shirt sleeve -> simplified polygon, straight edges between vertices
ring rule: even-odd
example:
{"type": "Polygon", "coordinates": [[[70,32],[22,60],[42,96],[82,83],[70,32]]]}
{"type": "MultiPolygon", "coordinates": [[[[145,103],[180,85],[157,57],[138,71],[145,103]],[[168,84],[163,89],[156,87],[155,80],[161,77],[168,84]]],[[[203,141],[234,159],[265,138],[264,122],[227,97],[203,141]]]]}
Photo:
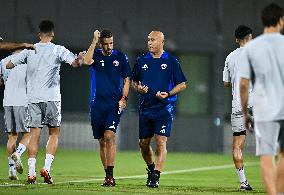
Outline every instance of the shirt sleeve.
{"type": "Polygon", "coordinates": [[[22,51],[16,55],[11,59],[11,61],[13,64],[15,66],[23,64],[26,64],[27,58],[29,54],[29,50],[26,49],[22,51]]]}
{"type": "Polygon", "coordinates": [[[230,60],[226,59],[225,64],[223,71],[223,81],[226,82],[231,82],[230,74],[229,69],[229,61],[230,60]]]}
{"type": "Polygon", "coordinates": [[[128,78],[126,77],[131,77],[131,69],[129,64],[128,57],[124,54],[123,53],[122,60],[122,75],[123,79],[128,78]]]}
{"type": "Polygon", "coordinates": [[[181,68],[179,61],[176,59],[174,59],[173,62],[173,72],[172,70],[174,84],[177,85],[183,82],[186,82],[187,80],[181,68]]]}
{"type": "Polygon", "coordinates": [[[137,59],[132,71],[132,78],[131,79],[136,82],[141,81],[139,70],[139,66],[138,63],[139,65],[138,59],[137,59]]]}
{"type": "Polygon", "coordinates": [[[0,61],[0,79],[3,79],[3,73],[4,75],[3,68],[3,64],[1,59],[0,61]]]}
{"type": "Polygon", "coordinates": [[[63,46],[56,45],[54,49],[55,56],[56,54],[60,62],[64,62],[69,64],[71,65],[74,61],[76,58],[76,56],[71,52],[63,46]]]}
{"type": "Polygon", "coordinates": [[[239,75],[241,78],[250,79],[251,79],[252,72],[251,67],[252,67],[250,61],[249,54],[247,48],[245,48],[241,55],[241,62],[239,66],[239,75]]]}

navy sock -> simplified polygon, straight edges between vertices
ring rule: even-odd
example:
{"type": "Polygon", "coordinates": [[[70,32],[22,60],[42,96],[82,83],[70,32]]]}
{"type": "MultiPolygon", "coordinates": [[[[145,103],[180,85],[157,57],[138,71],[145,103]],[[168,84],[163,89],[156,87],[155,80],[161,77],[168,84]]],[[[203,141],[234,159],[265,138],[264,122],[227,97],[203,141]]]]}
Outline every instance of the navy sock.
{"type": "Polygon", "coordinates": [[[154,172],[155,166],[155,164],[153,163],[149,165],[147,165],[147,166],[150,171],[150,172],[154,172]]]}
{"type": "Polygon", "coordinates": [[[113,177],[113,172],[114,166],[107,166],[106,173],[106,177],[110,177],[108,176],[113,177]]]}

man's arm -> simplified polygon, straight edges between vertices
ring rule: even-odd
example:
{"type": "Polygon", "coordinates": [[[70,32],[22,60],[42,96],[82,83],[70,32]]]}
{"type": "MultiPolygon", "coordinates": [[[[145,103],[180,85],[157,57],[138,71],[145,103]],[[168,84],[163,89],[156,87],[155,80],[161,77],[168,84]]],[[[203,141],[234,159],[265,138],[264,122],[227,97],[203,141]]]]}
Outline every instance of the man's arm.
{"type": "Polygon", "coordinates": [[[143,86],[139,80],[138,84],[136,81],[133,81],[132,84],[132,88],[137,92],[141,94],[146,94],[148,91],[148,86],[144,85],[143,86]]]}
{"type": "Polygon", "coordinates": [[[231,83],[229,82],[224,81],[223,84],[224,82],[224,87],[231,87],[231,83]]]}
{"type": "Polygon", "coordinates": [[[174,87],[171,91],[167,92],[162,92],[158,91],[156,95],[157,98],[162,99],[169,98],[167,97],[173,96],[177,94],[185,89],[186,89],[187,85],[186,87],[186,82],[183,82],[179,84],[174,87]]]}
{"type": "Polygon", "coordinates": [[[17,53],[17,55],[10,60],[6,65],[6,69],[11,69],[18,65],[26,64],[26,60],[28,55],[30,54],[28,53],[32,51],[26,49],[24,50],[19,53],[17,53]]]}
{"type": "Polygon", "coordinates": [[[94,51],[98,42],[100,35],[100,33],[97,29],[94,33],[93,41],[92,42],[84,58],[84,64],[88,65],[92,65],[94,61],[93,59],[94,51]]]}
{"type": "Polygon", "coordinates": [[[77,68],[83,65],[84,63],[85,52],[80,52],[76,59],[71,63],[71,66],[75,68],[77,68]]]}
{"type": "Polygon", "coordinates": [[[11,61],[11,59],[6,65],[6,69],[11,69],[15,67],[15,66],[11,61]]]}
{"type": "Polygon", "coordinates": [[[130,81],[129,77],[123,79],[123,84],[122,97],[120,101],[118,102],[120,109],[124,109],[126,107],[127,99],[129,98],[127,98],[129,91],[130,85],[130,81]]]}
{"type": "Polygon", "coordinates": [[[28,49],[35,49],[35,46],[32,44],[24,43],[20,43],[4,42],[0,42],[0,49],[8,50],[12,50],[25,49],[25,48],[28,49]]]}
{"type": "Polygon", "coordinates": [[[242,110],[244,116],[245,128],[248,130],[252,131],[251,125],[250,123],[252,122],[251,119],[250,115],[249,115],[247,107],[248,107],[248,99],[249,91],[250,81],[249,79],[241,78],[240,85],[240,94],[242,110]]]}

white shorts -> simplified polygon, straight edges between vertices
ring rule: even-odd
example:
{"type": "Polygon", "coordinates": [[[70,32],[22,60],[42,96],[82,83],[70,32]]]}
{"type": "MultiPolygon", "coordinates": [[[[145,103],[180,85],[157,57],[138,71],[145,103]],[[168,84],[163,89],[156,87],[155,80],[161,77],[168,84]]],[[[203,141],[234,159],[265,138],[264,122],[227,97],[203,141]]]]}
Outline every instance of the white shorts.
{"type": "Polygon", "coordinates": [[[242,113],[240,111],[239,113],[231,114],[231,119],[232,129],[233,133],[236,133],[246,131],[246,129],[244,125],[244,117],[242,113]]]}
{"type": "Polygon", "coordinates": [[[29,132],[29,128],[26,127],[27,119],[27,107],[23,106],[4,106],[4,116],[6,132],[8,133],[15,132],[17,133],[22,132],[29,132]]]}
{"type": "Polygon", "coordinates": [[[255,127],[256,147],[256,155],[260,156],[263,155],[277,155],[277,150],[279,146],[282,153],[284,150],[284,121],[270,121],[268,122],[255,122],[255,127]]]}

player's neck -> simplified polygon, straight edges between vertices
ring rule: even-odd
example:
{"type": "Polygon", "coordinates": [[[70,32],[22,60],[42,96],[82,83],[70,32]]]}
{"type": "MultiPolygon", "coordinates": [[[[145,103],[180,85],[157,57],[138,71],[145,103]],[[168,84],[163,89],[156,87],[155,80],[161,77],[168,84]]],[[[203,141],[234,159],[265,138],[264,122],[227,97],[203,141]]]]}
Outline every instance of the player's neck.
{"type": "Polygon", "coordinates": [[[164,52],[164,50],[160,50],[160,51],[154,53],[152,52],[151,54],[153,58],[160,58],[164,52]]]}
{"type": "Polygon", "coordinates": [[[264,34],[276,33],[280,33],[281,29],[280,27],[276,26],[272,27],[265,27],[264,30],[264,34]]]}

